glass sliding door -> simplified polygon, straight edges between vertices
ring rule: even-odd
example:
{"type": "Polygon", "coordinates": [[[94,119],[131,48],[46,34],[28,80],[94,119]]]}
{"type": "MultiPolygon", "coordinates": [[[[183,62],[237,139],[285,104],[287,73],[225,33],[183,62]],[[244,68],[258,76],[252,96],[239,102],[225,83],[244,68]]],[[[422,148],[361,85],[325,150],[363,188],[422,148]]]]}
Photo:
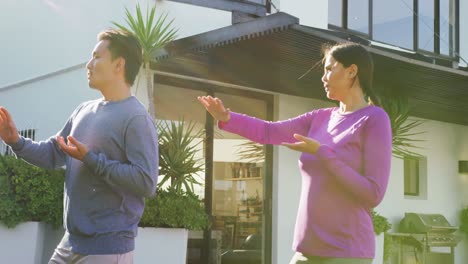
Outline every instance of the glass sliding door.
{"type": "MultiPolygon", "coordinates": [[[[265,208],[264,204],[265,196],[265,147],[237,135],[220,130],[215,126],[214,138],[213,167],[213,198],[212,211],[214,220],[212,229],[222,231],[223,235],[222,249],[223,253],[223,263],[242,263],[248,261],[256,261],[251,263],[264,263],[263,259],[264,239],[265,208]]],[[[221,93],[215,93],[224,103],[224,105],[233,111],[242,113],[262,119],[267,119],[267,101],[244,96],[221,93]]]]}
{"type": "MultiPolygon", "coordinates": [[[[197,97],[207,94],[206,92],[184,88],[155,84],[155,97],[154,95],[156,118],[160,121],[174,121],[178,122],[180,121],[189,122],[194,125],[193,131],[195,135],[197,131],[205,131],[206,116],[205,109],[197,102],[197,97]]],[[[187,263],[193,264],[198,263],[202,263],[202,256],[204,241],[204,236],[203,231],[189,231],[189,238],[187,248],[187,263]]],[[[194,193],[199,196],[203,202],[205,199],[205,184],[206,172],[198,174],[196,180],[202,184],[194,186],[194,193]]],[[[205,141],[201,144],[198,144],[199,149],[196,154],[196,159],[202,163],[204,162],[205,152],[204,146],[206,146],[205,137],[199,139],[205,141]]],[[[216,257],[217,252],[212,250],[214,257],[216,257]]],[[[163,177],[159,177],[160,182],[163,177]]]]}
{"type": "Polygon", "coordinates": [[[187,122],[194,122],[196,130],[202,129],[205,133],[204,143],[200,149],[198,156],[205,161],[206,171],[199,176],[199,180],[202,184],[195,187],[195,193],[204,200],[212,217],[211,233],[189,231],[188,258],[188,264],[207,263],[239,263],[243,260],[254,261],[248,263],[270,263],[269,256],[265,257],[265,250],[270,255],[271,235],[271,214],[265,205],[265,200],[269,204],[271,193],[271,181],[265,181],[267,174],[271,174],[271,158],[265,159],[265,147],[234,134],[228,133],[217,128],[216,124],[197,100],[198,96],[211,94],[222,99],[226,107],[234,111],[257,117],[263,119],[267,119],[268,105],[270,97],[263,94],[234,90],[235,94],[231,94],[225,89],[199,90],[156,84],[155,101],[156,118],[160,120],[183,120],[187,122]],[[203,255],[205,248],[211,247],[209,257],[203,255]],[[265,238],[269,239],[270,243],[265,243],[265,238]],[[210,241],[207,246],[206,239],[210,241]]]}

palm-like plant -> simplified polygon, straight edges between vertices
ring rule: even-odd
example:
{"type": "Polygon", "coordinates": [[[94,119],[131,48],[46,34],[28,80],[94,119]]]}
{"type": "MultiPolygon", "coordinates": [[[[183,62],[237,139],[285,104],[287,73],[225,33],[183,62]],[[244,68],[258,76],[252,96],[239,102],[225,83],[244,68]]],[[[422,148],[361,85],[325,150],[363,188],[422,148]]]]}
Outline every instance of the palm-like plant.
{"type": "Polygon", "coordinates": [[[239,160],[241,160],[245,162],[256,163],[264,161],[265,157],[264,145],[259,144],[252,141],[247,141],[247,142],[237,145],[238,148],[236,152],[239,156],[239,160]]]}
{"type": "Polygon", "coordinates": [[[392,153],[394,157],[402,159],[418,159],[423,156],[412,150],[418,148],[415,143],[424,141],[413,137],[421,134],[425,132],[413,132],[415,128],[422,124],[423,120],[410,120],[409,118],[410,106],[407,98],[403,96],[381,96],[380,99],[382,106],[389,116],[391,122],[392,132],[392,153]]]}
{"type": "Polygon", "coordinates": [[[134,17],[126,7],[125,10],[127,27],[115,22],[112,22],[115,26],[123,30],[131,32],[138,38],[143,50],[143,64],[144,74],[146,75],[148,98],[149,102],[148,111],[153,119],[155,119],[154,105],[153,101],[154,87],[151,76],[150,63],[152,59],[152,54],[159,49],[163,48],[167,44],[175,39],[176,37],[177,30],[172,28],[173,19],[167,23],[167,13],[155,19],[156,10],[156,6],[152,6],[151,11],[147,9],[145,18],[138,3],[136,6],[136,16],[134,17]]]}
{"type": "Polygon", "coordinates": [[[204,165],[201,159],[196,158],[196,154],[199,150],[200,144],[203,144],[204,130],[195,130],[195,124],[191,122],[179,121],[156,120],[159,136],[159,157],[160,175],[163,177],[158,187],[163,187],[165,184],[170,182],[168,189],[174,190],[178,193],[188,192],[193,194],[194,190],[194,185],[202,184],[197,179],[199,173],[204,171],[204,165]]]}

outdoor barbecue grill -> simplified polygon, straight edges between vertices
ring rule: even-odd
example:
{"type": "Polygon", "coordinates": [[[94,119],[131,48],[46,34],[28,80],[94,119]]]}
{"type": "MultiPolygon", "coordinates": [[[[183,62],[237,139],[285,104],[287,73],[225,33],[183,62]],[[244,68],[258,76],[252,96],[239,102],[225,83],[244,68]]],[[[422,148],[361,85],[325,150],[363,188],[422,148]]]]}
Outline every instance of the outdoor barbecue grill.
{"type": "Polygon", "coordinates": [[[401,221],[398,228],[399,233],[391,233],[392,240],[398,242],[398,251],[397,256],[392,259],[392,263],[403,264],[454,264],[454,248],[462,239],[454,233],[459,228],[451,225],[443,215],[439,214],[431,214],[405,213],[405,217],[401,221]]]}

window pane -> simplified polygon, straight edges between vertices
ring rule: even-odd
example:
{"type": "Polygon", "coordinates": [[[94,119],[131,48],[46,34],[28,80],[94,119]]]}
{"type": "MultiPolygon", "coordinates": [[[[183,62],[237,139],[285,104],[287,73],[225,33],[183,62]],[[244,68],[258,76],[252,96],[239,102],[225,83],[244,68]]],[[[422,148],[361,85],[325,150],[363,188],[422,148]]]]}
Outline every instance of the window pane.
{"type": "Polygon", "coordinates": [[[427,51],[434,52],[434,1],[426,0],[419,0],[418,3],[418,48],[427,51]]]}
{"type": "Polygon", "coordinates": [[[369,23],[369,0],[356,0],[354,1],[349,1],[348,8],[348,28],[357,31],[367,34],[370,32],[368,27],[369,23]]]}
{"type": "MultiPolygon", "coordinates": [[[[221,257],[223,251],[223,263],[227,263],[233,259],[237,260],[242,253],[235,250],[248,249],[252,250],[249,254],[255,263],[262,263],[264,243],[264,224],[271,219],[265,219],[264,203],[265,197],[265,168],[266,164],[264,146],[255,144],[248,140],[237,135],[221,130],[214,124],[213,161],[213,175],[211,184],[212,200],[212,246],[215,251],[216,260],[212,263],[220,263],[221,257]]],[[[197,96],[205,95],[204,91],[183,88],[157,84],[155,94],[156,117],[160,120],[183,120],[192,122],[195,126],[194,131],[205,130],[206,118],[206,111],[197,100],[197,96]]],[[[234,95],[223,93],[216,93],[215,96],[221,98],[226,106],[238,112],[264,119],[267,117],[267,102],[262,99],[255,99],[246,94],[240,95],[234,95]]],[[[203,231],[189,231],[188,263],[200,263],[203,231]]],[[[194,186],[195,194],[204,199],[206,176],[204,172],[196,178],[202,184],[194,186]]],[[[201,143],[195,157],[203,160],[205,156],[203,145],[201,143]]]]}
{"type": "MultiPolygon", "coordinates": [[[[251,141],[237,135],[219,129],[215,125],[213,163],[213,206],[212,210],[214,219],[212,229],[222,231],[223,239],[221,247],[223,252],[227,252],[222,256],[222,263],[236,263],[246,255],[238,251],[242,249],[249,249],[252,263],[262,263],[263,233],[264,215],[263,204],[265,191],[264,186],[264,179],[265,153],[263,145],[256,144],[251,141]]],[[[267,106],[265,101],[258,99],[222,93],[214,94],[223,100],[224,105],[234,111],[265,119],[267,115],[267,106]]]]}
{"type": "MultiPolygon", "coordinates": [[[[192,133],[205,129],[205,123],[206,111],[200,104],[196,97],[205,95],[205,92],[183,88],[157,84],[155,88],[155,108],[156,118],[160,120],[167,120],[191,122],[194,126],[192,133]]],[[[203,199],[205,195],[204,190],[205,174],[204,172],[199,174],[196,179],[202,183],[199,185],[194,185],[194,192],[203,199]]],[[[203,144],[199,144],[197,147],[198,151],[195,155],[197,159],[204,160],[204,155],[203,144]]],[[[160,182],[164,177],[159,177],[160,182]]]]}
{"type": "Polygon", "coordinates": [[[407,49],[414,49],[413,32],[413,0],[390,1],[386,0],[375,0],[373,4],[373,39],[407,49]]]}
{"type": "Polygon", "coordinates": [[[440,53],[449,56],[453,56],[453,50],[455,46],[455,0],[440,0],[440,53]]]}
{"type": "Polygon", "coordinates": [[[404,194],[406,195],[410,195],[415,196],[419,195],[419,160],[405,159],[404,162],[404,194]]]}
{"type": "Polygon", "coordinates": [[[329,0],[328,3],[329,3],[328,8],[328,23],[339,27],[342,27],[342,0],[329,0]]]}

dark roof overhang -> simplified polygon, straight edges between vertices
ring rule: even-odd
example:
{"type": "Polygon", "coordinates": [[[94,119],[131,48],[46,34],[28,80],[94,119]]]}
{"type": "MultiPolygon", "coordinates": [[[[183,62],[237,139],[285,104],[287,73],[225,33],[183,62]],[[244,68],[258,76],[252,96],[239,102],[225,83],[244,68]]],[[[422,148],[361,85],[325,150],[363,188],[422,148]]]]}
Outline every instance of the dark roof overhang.
{"type": "MultiPolygon", "coordinates": [[[[177,85],[181,82],[171,75],[186,76],[193,80],[208,80],[272,92],[326,100],[321,81],[322,70],[320,63],[314,69],[310,69],[321,60],[321,51],[323,44],[350,41],[360,43],[368,47],[374,58],[375,66],[374,88],[408,96],[411,107],[411,114],[418,117],[459,124],[468,125],[468,71],[434,64],[432,60],[420,54],[375,43],[350,34],[300,25],[298,19],[285,13],[277,13],[264,17],[173,41],[164,49],[155,54],[152,68],[159,73],[168,73],[157,76],[156,82],[177,85]]],[[[195,81],[189,85],[198,85],[195,81]]]]}

